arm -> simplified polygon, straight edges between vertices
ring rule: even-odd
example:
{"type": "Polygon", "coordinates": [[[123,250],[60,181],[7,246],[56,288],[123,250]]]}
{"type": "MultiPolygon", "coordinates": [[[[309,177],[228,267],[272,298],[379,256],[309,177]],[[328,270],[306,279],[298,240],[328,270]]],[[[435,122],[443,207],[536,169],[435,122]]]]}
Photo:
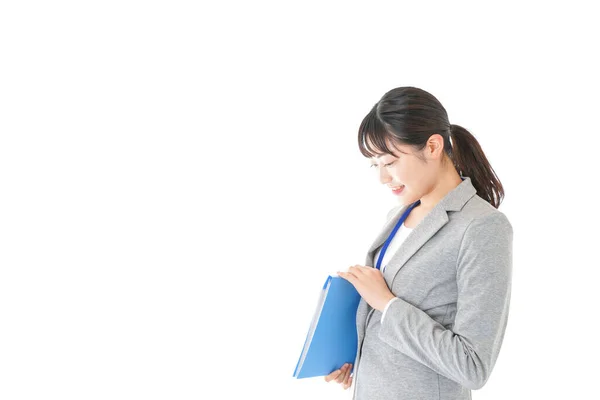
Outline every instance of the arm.
{"type": "Polygon", "coordinates": [[[512,227],[505,215],[501,213],[492,213],[471,222],[466,230],[460,246],[457,262],[457,282],[458,290],[457,311],[452,329],[448,329],[430,317],[423,311],[400,298],[389,303],[379,334],[381,340],[440,374],[471,389],[480,389],[488,379],[497,359],[503,339],[508,317],[511,287],[512,263],[512,244],[513,234],[512,227]]]}

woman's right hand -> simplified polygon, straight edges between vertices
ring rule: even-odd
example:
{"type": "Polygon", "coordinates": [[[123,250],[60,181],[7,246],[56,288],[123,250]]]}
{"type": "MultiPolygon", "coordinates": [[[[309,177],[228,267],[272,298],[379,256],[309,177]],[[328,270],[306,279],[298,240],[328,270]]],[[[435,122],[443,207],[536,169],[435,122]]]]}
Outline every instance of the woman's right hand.
{"type": "Polygon", "coordinates": [[[325,381],[328,382],[334,380],[338,383],[342,384],[344,389],[351,387],[353,377],[349,375],[352,368],[352,364],[346,363],[339,369],[334,371],[325,377],[325,381]]]}

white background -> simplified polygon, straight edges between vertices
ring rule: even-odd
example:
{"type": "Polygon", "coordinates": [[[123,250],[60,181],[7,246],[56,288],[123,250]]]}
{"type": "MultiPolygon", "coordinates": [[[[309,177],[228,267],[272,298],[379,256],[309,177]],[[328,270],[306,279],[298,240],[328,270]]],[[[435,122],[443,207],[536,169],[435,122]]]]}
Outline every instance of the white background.
{"type": "Polygon", "coordinates": [[[501,208],[514,227],[513,289],[509,321],[502,350],[489,382],[472,396],[475,400],[590,398],[598,394],[598,208],[595,196],[599,157],[597,18],[589,1],[551,5],[544,2],[461,3],[387,2],[232,2],[215,4],[169,1],[37,2],[5,1],[0,8],[0,399],[349,399],[352,392],[320,378],[301,380],[291,378],[326,274],[363,262],[368,248],[397,200],[379,180],[357,149],[357,129],[363,117],[385,92],[397,86],[417,86],[435,95],[448,111],[450,122],[464,126],[476,136],[507,192],[501,208]]]}

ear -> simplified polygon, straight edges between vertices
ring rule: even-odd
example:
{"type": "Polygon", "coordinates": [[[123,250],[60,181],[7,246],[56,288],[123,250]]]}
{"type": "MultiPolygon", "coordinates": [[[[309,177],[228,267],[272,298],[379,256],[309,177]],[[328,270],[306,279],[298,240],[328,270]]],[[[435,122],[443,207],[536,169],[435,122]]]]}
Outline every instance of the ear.
{"type": "Polygon", "coordinates": [[[425,156],[429,159],[437,159],[443,156],[444,144],[444,138],[439,134],[432,134],[429,138],[426,144],[425,151],[425,156]]]}

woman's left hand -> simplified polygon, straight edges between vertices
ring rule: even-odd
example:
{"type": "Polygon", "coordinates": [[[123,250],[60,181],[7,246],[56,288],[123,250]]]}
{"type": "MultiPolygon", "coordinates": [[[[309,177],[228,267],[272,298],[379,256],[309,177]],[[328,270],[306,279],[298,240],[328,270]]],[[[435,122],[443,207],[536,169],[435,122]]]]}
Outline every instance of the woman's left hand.
{"type": "Polygon", "coordinates": [[[389,289],[380,270],[372,267],[358,265],[350,266],[347,272],[342,272],[338,271],[338,275],[350,282],[356,289],[363,299],[373,308],[382,311],[390,300],[395,296],[389,289]]]}

